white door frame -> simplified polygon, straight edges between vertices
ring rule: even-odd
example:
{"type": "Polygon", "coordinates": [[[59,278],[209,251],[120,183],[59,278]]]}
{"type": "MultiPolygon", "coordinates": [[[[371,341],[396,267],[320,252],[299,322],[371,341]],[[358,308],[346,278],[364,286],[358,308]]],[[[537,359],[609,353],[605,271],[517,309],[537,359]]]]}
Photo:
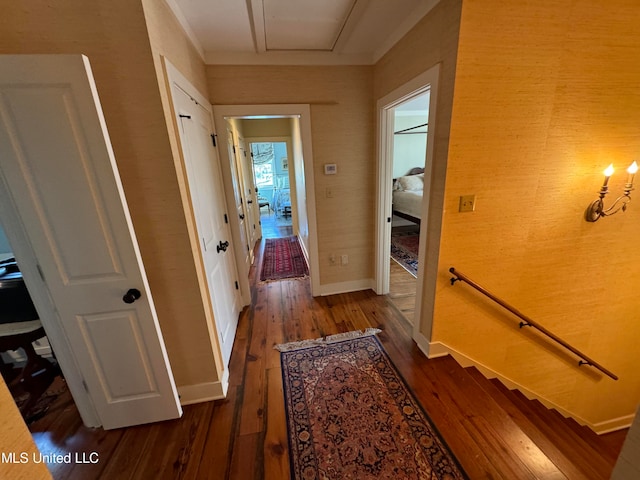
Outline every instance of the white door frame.
{"type": "Polygon", "coordinates": [[[100,427],[101,423],[92,400],[84,386],[84,381],[80,372],[81,371],[61,323],[56,313],[56,308],[46,285],[41,277],[38,268],[38,261],[27,234],[11,196],[4,177],[0,170],[0,220],[18,263],[27,289],[35,306],[39,316],[71,394],[83,422],[88,427],[100,427]]]}
{"type": "MultiPolygon", "coordinates": [[[[435,117],[437,102],[437,93],[440,65],[437,64],[391,92],[377,101],[378,123],[378,179],[376,213],[376,251],[375,286],[377,294],[387,294],[389,290],[390,265],[389,260],[391,228],[392,178],[393,148],[393,109],[400,104],[416,96],[430,92],[430,101],[424,179],[425,186],[431,186],[432,180],[433,155],[435,140],[435,117]]],[[[421,266],[427,265],[426,247],[429,231],[424,229],[428,224],[430,199],[428,194],[423,196],[422,204],[421,223],[422,229],[419,242],[419,252],[418,261],[421,266]]],[[[413,330],[413,337],[416,338],[420,332],[421,316],[424,282],[426,268],[419,268],[417,278],[416,299],[413,330]]]]}
{"type": "MultiPolygon", "coordinates": [[[[314,175],[312,145],[310,109],[309,104],[280,104],[276,105],[213,105],[216,124],[222,125],[229,118],[255,118],[276,117],[299,118],[304,161],[304,174],[307,203],[307,216],[309,227],[309,267],[312,295],[316,296],[320,295],[320,283],[318,249],[314,175]]],[[[226,186],[231,182],[228,175],[229,163],[226,152],[221,151],[224,177],[226,186]]],[[[240,280],[248,283],[249,272],[239,268],[240,280]]],[[[220,136],[226,136],[226,129],[220,129],[220,136]]],[[[225,143],[227,138],[220,138],[218,142],[225,143]]]]}
{"type": "MultiPolygon", "coordinates": [[[[290,159],[289,166],[289,180],[292,211],[292,226],[294,235],[298,235],[298,230],[297,201],[295,192],[296,190],[296,184],[293,164],[292,145],[292,136],[268,136],[266,137],[251,137],[245,138],[245,142],[249,145],[249,151],[251,151],[250,146],[253,143],[285,143],[288,157],[290,159]]],[[[254,176],[254,187],[255,185],[255,174],[254,176]]]]}

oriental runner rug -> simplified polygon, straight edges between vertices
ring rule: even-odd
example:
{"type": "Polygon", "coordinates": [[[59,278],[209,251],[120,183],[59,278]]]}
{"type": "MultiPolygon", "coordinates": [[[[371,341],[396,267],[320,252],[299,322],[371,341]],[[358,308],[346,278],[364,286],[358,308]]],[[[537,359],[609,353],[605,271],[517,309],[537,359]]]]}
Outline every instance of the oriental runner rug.
{"type": "Polygon", "coordinates": [[[321,339],[276,346],[281,354],[292,479],[351,479],[355,480],[392,479],[467,479],[465,474],[426,414],[412,394],[375,336],[377,329],[368,329],[364,332],[351,332],[321,339]]]}
{"type": "Polygon", "coordinates": [[[418,264],[418,260],[419,234],[411,234],[407,235],[392,235],[391,240],[391,257],[404,268],[415,277],[417,277],[418,264]]]}
{"type": "Polygon", "coordinates": [[[296,236],[281,238],[269,238],[265,240],[265,246],[262,263],[260,278],[261,281],[277,280],[291,278],[303,277],[308,275],[308,267],[297,237],[296,236]]]}

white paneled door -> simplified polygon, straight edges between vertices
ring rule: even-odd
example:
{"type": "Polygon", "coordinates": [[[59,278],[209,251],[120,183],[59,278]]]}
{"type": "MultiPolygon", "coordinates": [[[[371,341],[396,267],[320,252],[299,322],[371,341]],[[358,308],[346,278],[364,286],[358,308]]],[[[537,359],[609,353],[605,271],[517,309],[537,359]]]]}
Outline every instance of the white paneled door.
{"type": "Polygon", "coordinates": [[[228,364],[235,336],[240,308],[239,286],[231,235],[224,196],[221,169],[218,156],[213,144],[213,123],[211,111],[202,104],[193,99],[180,86],[172,84],[172,95],[178,115],[181,141],[187,173],[189,189],[200,242],[200,249],[202,256],[225,368],[228,364]]]}
{"type": "Polygon", "coordinates": [[[239,220],[239,230],[242,246],[242,258],[248,273],[252,263],[252,249],[250,245],[250,237],[248,212],[245,207],[246,198],[240,173],[238,157],[239,150],[234,143],[234,134],[232,128],[227,128],[228,156],[230,160],[230,169],[232,181],[232,186],[234,194],[234,209],[238,216],[239,220]]]}
{"type": "Polygon", "coordinates": [[[104,429],[178,418],[182,413],[132,224],[88,59],[80,55],[1,55],[0,64],[0,174],[11,203],[31,245],[35,259],[55,308],[51,322],[61,328],[78,366],[86,389],[104,429]]]}

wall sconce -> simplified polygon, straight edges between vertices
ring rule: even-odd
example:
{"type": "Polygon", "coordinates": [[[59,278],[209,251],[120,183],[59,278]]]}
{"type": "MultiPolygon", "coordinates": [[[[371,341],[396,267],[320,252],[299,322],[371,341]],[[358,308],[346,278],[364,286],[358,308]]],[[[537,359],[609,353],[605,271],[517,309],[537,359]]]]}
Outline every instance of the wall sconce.
{"type": "Polygon", "coordinates": [[[628,177],[624,189],[623,195],[617,198],[611,206],[605,209],[603,200],[608,191],[608,181],[614,171],[612,163],[604,172],[605,178],[597,200],[593,201],[587,209],[585,213],[585,219],[590,222],[595,222],[601,217],[613,215],[619,211],[625,211],[630,200],[630,193],[633,189],[633,179],[639,168],[635,160],[627,169],[628,177]]]}

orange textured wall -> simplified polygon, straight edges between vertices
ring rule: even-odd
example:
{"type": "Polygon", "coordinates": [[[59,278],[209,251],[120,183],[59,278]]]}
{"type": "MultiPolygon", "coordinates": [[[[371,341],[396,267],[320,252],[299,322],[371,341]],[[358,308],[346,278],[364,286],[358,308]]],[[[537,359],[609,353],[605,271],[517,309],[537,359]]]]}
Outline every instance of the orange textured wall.
{"type": "Polygon", "coordinates": [[[640,205],[632,203],[627,212],[589,224],[582,216],[603,182],[602,170],[612,161],[617,170],[610,182],[610,202],[621,193],[627,175],[623,170],[640,155],[640,94],[640,64],[636,61],[640,36],[636,1],[548,1],[530,2],[487,0],[463,2],[450,138],[433,335],[432,340],[443,342],[586,421],[598,431],[629,423],[640,400],[640,377],[636,366],[640,359],[636,344],[640,334],[639,309],[640,271],[637,267],[640,255],[635,239],[640,238],[640,205]],[[578,360],[540,342],[531,330],[520,331],[515,320],[463,285],[449,286],[447,269],[453,265],[620,376],[618,383],[576,365],[578,360]],[[477,202],[474,213],[457,213],[459,195],[476,194],[477,202]]]}

